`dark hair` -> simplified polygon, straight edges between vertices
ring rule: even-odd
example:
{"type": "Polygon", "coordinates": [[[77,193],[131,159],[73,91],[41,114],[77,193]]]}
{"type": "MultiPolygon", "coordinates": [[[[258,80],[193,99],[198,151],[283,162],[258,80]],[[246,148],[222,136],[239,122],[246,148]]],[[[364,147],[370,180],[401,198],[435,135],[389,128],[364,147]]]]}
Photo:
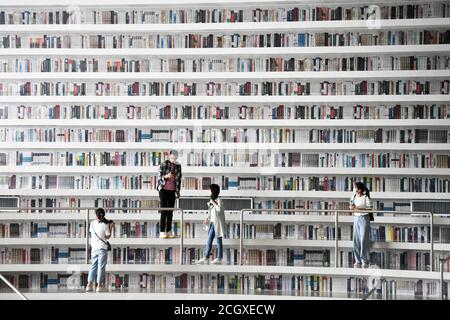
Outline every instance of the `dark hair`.
{"type": "Polygon", "coordinates": [[[105,210],[102,208],[97,208],[95,212],[97,217],[100,221],[101,222],[105,223],[109,223],[109,222],[105,217],[105,210]]]}
{"type": "Polygon", "coordinates": [[[211,184],[209,187],[211,192],[210,199],[215,200],[218,196],[220,192],[220,186],[216,184],[211,184]]]}
{"type": "Polygon", "coordinates": [[[370,198],[370,192],[368,188],[364,185],[365,184],[361,182],[357,182],[356,181],[355,186],[357,190],[362,190],[365,195],[369,198],[370,198]]]}

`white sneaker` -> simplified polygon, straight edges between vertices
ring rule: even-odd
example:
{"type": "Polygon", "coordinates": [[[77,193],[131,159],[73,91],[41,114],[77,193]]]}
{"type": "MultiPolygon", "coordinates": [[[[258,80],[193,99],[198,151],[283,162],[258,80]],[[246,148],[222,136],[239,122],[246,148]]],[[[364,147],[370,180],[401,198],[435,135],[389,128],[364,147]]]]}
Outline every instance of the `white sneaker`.
{"type": "Polygon", "coordinates": [[[166,238],[174,238],[177,236],[173,235],[172,231],[168,231],[166,234],[166,238]]]}
{"type": "Polygon", "coordinates": [[[222,260],[220,258],[216,258],[210,263],[213,264],[222,264],[222,260]]]}
{"type": "Polygon", "coordinates": [[[168,238],[167,237],[165,232],[164,232],[160,232],[159,238],[162,239],[168,238]]]}
{"type": "Polygon", "coordinates": [[[84,291],[88,293],[89,292],[93,292],[94,290],[93,286],[86,286],[86,291],[84,291]]]}
{"type": "Polygon", "coordinates": [[[196,263],[199,264],[209,264],[209,259],[204,257],[198,260],[197,261],[196,263]]]}
{"type": "Polygon", "coordinates": [[[370,263],[362,263],[362,268],[369,268],[370,267],[370,263]]]}
{"type": "Polygon", "coordinates": [[[354,268],[361,268],[361,263],[355,263],[354,266],[354,268]]]}
{"type": "Polygon", "coordinates": [[[103,287],[97,287],[96,292],[99,293],[104,292],[108,292],[108,289],[107,288],[102,286],[103,287]]]}

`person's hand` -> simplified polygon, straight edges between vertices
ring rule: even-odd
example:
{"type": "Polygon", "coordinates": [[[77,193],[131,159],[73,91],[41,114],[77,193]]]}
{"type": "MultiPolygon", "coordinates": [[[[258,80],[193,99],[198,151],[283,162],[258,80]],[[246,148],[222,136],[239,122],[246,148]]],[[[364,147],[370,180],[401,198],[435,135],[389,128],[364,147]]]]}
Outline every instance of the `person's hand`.
{"type": "Polygon", "coordinates": [[[206,224],[204,225],[208,224],[208,218],[205,218],[205,221],[204,219],[203,224],[206,224]]]}
{"type": "Polygon", "coordinates": [[[166,179],[168,179],[172,177],[173,176],[171,172],[170,172],[163,177],[166,179]]]}
{"type": "Polygon", "coordinates": [[[356,209],[356,206],[355,205],[351,205],[348,207],[352,210],[356,209]]]}

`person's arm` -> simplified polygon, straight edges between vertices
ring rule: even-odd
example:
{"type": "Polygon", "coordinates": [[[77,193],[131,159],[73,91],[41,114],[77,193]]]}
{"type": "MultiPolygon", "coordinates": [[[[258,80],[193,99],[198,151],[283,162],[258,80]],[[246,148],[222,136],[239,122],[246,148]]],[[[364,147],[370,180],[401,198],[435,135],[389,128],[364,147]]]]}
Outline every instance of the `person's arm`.
{"type": "Polygon", "coordinates": [[[179,169],[177,173],[175,184],[176,196],[178,199],[180,196],[180,192],[181,182],[182,172],[181,165],[179,165],[179,169]]]}
{"type": "Polygon", "coordinates": [[[211,219],[211,207],[209,207],[208,210],[208,214],[204,221],[203,220],[203,224],[207,224],[211,219]]]}
{"type": "Polygon", "coordinates": [[[111,233],[112,233],[111,231],[113,223],[110,223],[110,225],[109,223],[105,229],[105,238],[108,239],[111,237],[111,233]]]}

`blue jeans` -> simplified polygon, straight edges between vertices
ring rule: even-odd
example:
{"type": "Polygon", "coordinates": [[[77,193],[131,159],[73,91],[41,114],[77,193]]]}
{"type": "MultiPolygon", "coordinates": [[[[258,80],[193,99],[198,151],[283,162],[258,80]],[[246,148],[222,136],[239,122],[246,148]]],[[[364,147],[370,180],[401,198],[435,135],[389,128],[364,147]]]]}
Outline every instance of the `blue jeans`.
{"type": "Polygon", "coordinates": [[[370,237],[370,222],[369,215],[364,215],[360,216],[354,216],[354,227],[353,250],[355,261],[356,263],[360,263],[369,264],[369,259],[370,237]]]}
{"type": "Polygon", "coordinates": [[[89,271],[88,280],[89,282],[93,282],[93,284],[96,277],[97,279],[97,284],[101,284],[104,285],[106,276],[105,271],[107,260],[107,250],[105,249],[99,249],[94,251],[93,251],[91,255],[91,266],[89,271]]]}
{"type": "MultiPolygon", "coordinates": [[[[205,258],[209,258],[211,251],[213,241],[215,236],[215,232],[214,223],[210,223],[205,251],[205,258]]],[[[217,237],[218,256],[219,260],[223,258],[223,248],[222,237],[217,237]]]]}

